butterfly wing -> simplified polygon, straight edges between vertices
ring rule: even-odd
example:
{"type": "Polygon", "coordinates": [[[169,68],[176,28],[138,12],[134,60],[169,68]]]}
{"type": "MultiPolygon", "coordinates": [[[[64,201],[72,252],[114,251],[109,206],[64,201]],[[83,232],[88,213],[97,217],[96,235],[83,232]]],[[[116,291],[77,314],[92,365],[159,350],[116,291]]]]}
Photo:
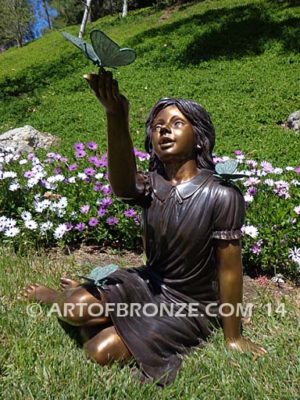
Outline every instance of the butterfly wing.
{"type": "Polygon", "coordinates": [[[222,175],[228,174],[231,175],[234,173],[237,168],[238,163],[237,162],[236,160],[228,160],[223,163],[218,163],[215,168],[217,174],[222,175]]]}
{"type": "Polygon", "coordinates": [[[136,54],[134,50],[127,48],[120,49],[120,47],[103,32],[99,30],[93,30],[90,34],[92,44],[94,51],[99,59],[102,67],[115,67],[127,65],[133,62],[136,58],[136,54]]]}
{"type": "Polygon", "coordinates": [[[81,39],[70,34],[66,32],[62,32],[62,36],[63,35],[65,39],[69,41],[83,52],[88,59],[92,61],[95,65],[100,66],[101,66],[100,61],[92,46],[86,42],[81,39]]]}

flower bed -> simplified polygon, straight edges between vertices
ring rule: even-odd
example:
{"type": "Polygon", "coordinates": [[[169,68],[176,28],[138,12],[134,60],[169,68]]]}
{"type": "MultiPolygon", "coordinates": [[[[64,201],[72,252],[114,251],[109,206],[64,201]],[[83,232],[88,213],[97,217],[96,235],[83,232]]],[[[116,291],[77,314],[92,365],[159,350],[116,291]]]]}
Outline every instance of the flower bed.
{"type": "MultiPolygon", "coordinates": [[[[136,249],[142,245],[139,236],[140,214],[139,210],[126,206],[113,195],[107,177],[107,154],[99,155],[96,142],[74,143],[74,155],[68,158],[53,152],[49,153],[42,159],[35,154],[30,154],[26,157],[14,153],[14,149],[0,154],[0,240],[4,243],[13,243],[16,247],[32,245],[43,246],[74,244],[82,241],[120,248],[136,249]]],[[[276,168],[266,161],[259,162],[255,160],[247,159],[241,151],[236,150],[234,156],[239,163],[239,171],[249,176],[236,182],[243,192],[247,207],[246,221],[244,226],[243,255],[245,265],[248,273],[281,273],[286,277],[296,279],[300,271],[299,222],[300,207],[299,182],[300,167],[276,168]]],[[[147,167],[148,154],[135,149],[138,168],[144,171],[147,167]]],[[[215,163],[226,161],[229,157],[215,157],[215,163]]]]}

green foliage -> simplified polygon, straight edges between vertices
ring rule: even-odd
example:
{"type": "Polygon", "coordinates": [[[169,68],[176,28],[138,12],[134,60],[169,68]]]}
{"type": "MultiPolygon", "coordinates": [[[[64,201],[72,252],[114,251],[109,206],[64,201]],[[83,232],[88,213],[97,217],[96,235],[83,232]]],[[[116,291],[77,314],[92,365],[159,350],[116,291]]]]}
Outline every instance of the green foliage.
{"type": "Polygon", "coordinates": [[[25,39],[30,36],[30,25],[33,19],[33,11],[28,1],[29,0],[0,0],[0,44],[6,44],[12,41],[16,41],[19,47],[23,45],[25,39]]]}

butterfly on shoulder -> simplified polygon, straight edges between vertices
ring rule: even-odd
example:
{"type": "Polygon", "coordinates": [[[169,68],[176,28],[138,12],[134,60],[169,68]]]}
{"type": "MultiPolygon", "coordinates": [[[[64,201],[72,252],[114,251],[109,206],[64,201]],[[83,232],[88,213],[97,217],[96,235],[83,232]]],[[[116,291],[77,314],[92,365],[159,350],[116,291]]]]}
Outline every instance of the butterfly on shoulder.
{"type": "Polygon", "coordinates": [[[215,168],[216,174],[213,175],[220,177],[226,181],[244,178],[248,176],[244,174],[235,174],[234,172],[236,171],[238,163],[236,160],[226,160],[228,161],[218,163],[215,168]]]}
{"type": "Polygon", "coordinates": [[[124,66],[130,64],[134,61],[136,57],[136,53],[133,49],[127,48],[120,48],[118,44],[111,39],[103,32],[99,30],[91,30],[90,37],[92,45],[79,38],[72,35],[66,32],[62,32],[62,36],[82,51],[84,55],[98,67],[111,67],[115,68],[120,66],[124,66]]]}

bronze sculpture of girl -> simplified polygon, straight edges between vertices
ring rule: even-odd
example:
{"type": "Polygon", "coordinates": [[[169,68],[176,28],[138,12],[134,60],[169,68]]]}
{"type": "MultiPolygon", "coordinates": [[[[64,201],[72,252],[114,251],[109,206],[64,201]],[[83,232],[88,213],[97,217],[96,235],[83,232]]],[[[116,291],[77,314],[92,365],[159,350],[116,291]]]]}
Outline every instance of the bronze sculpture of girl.
{"type": "Polygon", "coordinates": [[[150,155],[149,172],[139,173],[136,168],[128,121],[128,100],[119,93],[118,84],[110,72],[102,70],[98,73],[85,76],[92,90],[106,111],[108,136],[108,162],[109,180],[115,195],[130,204],[142,207],[142,234],[147,261],[142,267],[117,270],[109,276],[109,281],[100,287],[89,283],[81,284],[67,278],[61,278],[62,293],[38,284],[31,284],[25,290],[25,297],[45,303],[56,304],[63,310],[65,304],[73,305],[72,312],[62,317],[64,327],[76,330],[79,334],[88,357],[101,365],[114,361],[126,361],[134,358],[139,365],[145,378],[154,379],[164,385],[173,381],[180,366],[182,357],[197,346],[202,345],[220,320],[227,348],[262,355],[266,353],[264,349],[241,335],[241,317],[237,311],[242,301],[242,266],[240,241],[245,209],[243,196],[235,186],[215,176],[212,155],[215,138],[214,129],[208,114],[200,105],[192,101],[169,98],[160,100],[152,109],[146,124],[145,148],[150,155]],[[140,313],[120,318],[117,307],[106,314],[95,317],[84,310],[79,304],[91,305],[124,304],[129,305],[138,304],[140,313]],[[148,315],[143,306],[151,303],[158,311],[161,305],[172,307],[173,315],[167,312],[148,315]],[[182,305],[186,305],[184,314],[177,312],[182,305]],[[187,312],[188,305],[194,305],[192,313],[187,312]],[[219,313],[221,305],[223,313],[219,313]]]}

